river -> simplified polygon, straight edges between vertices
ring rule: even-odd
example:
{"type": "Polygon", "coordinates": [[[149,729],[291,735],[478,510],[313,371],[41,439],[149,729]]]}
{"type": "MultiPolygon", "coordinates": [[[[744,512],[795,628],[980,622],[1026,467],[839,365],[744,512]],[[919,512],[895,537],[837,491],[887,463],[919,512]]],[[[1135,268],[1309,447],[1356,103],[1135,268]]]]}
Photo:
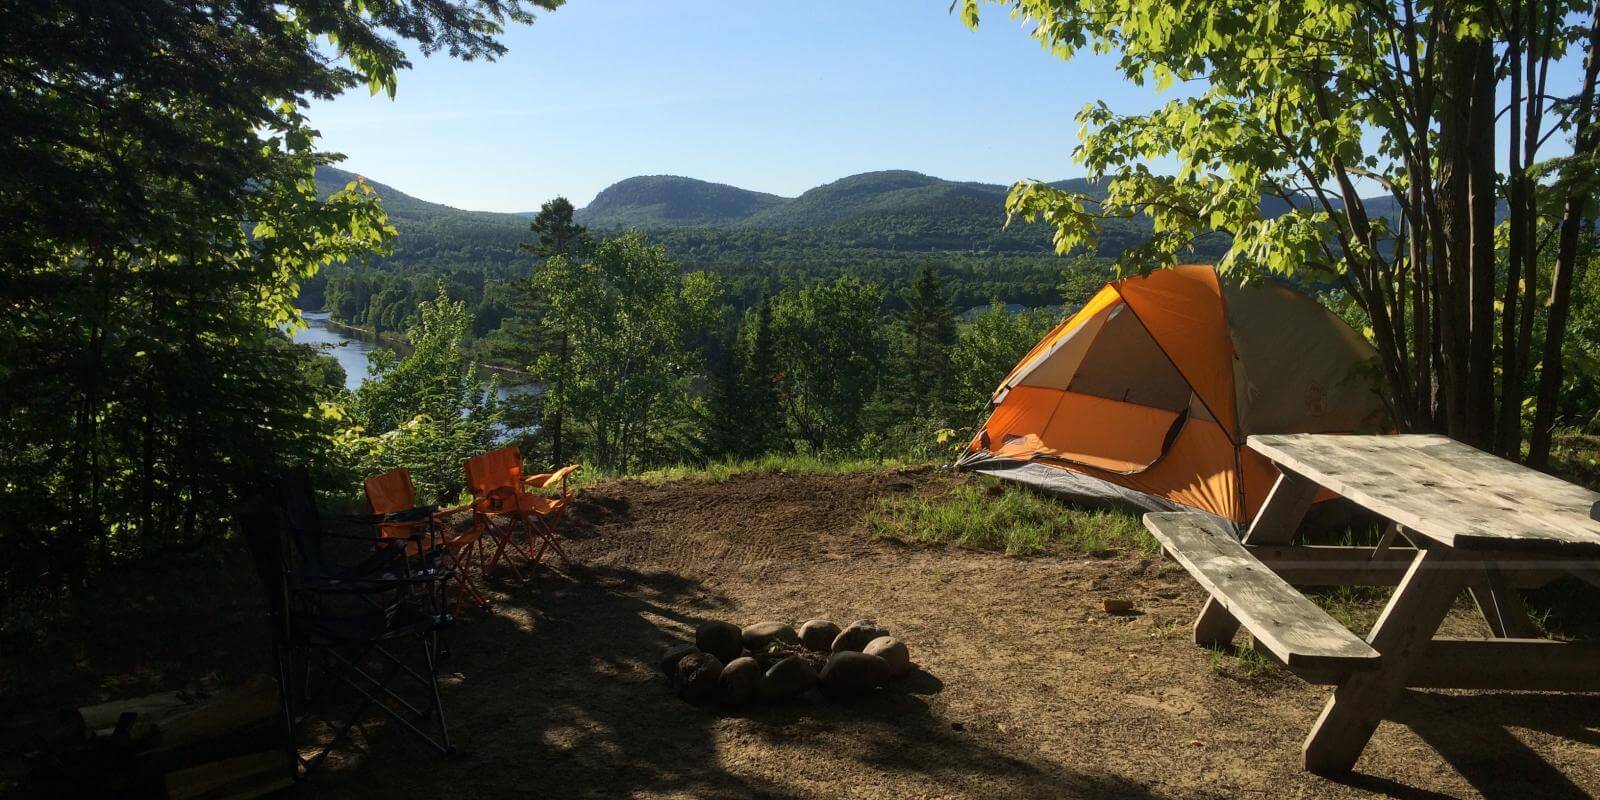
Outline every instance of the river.
{"type": "MultiPolygon", "coordinates": [[[[345,387],[354,392],[368,377],[368,365],[371,353],[380,346],[369,339],[359,337],[347,329],[330,324],[329,313],[304,311],[301,315],[309,326],[293,334],[293,342],[325,346],[326,352],[337,360],[345,374],[345,387]]],[[[536,384],[501,386],[499,396],[502,400],[513,394],[521,394],[535,390],[536,384]]]]}

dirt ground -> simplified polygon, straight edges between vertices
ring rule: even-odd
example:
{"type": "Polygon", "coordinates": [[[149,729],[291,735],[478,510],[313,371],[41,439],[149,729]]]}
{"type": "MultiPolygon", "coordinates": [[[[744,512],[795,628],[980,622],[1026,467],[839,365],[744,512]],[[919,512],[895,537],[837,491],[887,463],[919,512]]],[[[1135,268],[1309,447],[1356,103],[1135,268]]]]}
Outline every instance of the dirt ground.
{"type": "Polygon", "coordinates": [[[374,733],[370,754],[344,757],[306,786],[308,795],[498,797],[1357,797],[1588,797],[1600,789],[1600,696],[1407,692],[1348,780],[1334,782],[1301,771],[1298,750],[1328,691],[1197,648],[1187,640],[1187,623],[1204,598],[1193,582],[1171,563],[1126,557],[1015,557],[876,541],[861,528],[861,516],[883,492],[940,492],[959,478],[924,471],[846,476],[747,476],[716,484],[607,484],[586,491],[571,535],[572,575],[547,574],[464,623],[455,635],[444,699],[461,756],[438,760],[374,733]],[[866,699],[845,705],[814,700],[734,712],[687,704],[674,697],[653,665],[661,652],[706,619],[799,621],[819,616],[842,622],[873,617],[908,643],[921,672],[866,699]],[[1138,613],[1111,617],[1099,608],[1104,597],[1133,598],[1138,613]]]}

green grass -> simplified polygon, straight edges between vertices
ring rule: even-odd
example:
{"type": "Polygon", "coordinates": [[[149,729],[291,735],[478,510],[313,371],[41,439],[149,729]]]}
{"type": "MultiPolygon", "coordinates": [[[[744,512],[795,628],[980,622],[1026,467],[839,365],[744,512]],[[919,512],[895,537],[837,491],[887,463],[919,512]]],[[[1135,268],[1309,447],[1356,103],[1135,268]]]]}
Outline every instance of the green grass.
{"type": "Polygon", "coordinates": [[[865,524],[877,536],[907,542],[954,545],[970,549],[1000,551],[1016,556],[1060,552],[1157,554],[1158,547],[1134,514],[1114,511],[1086,511],[1070,507],[1027,489],[983,479],[960,484],[948,493],[932,497],[909,495],[880,498],[877,506],[866,515],[865,524]]]}
{"type": "Polygon", "coordinates": [[[653,484],[684,480],[718,483],[742,474],[847,474],[907,466],[908,462],[897,459],[851,458],[841,459],[807,455],[774,453],[752,459],[716,462],[703,465],[681,465],[654,469],[625,476],[618,476],[653,484]]]}
{"type": "Polygon", "coordinates": [[[1241,647],[1213,648],[1210,654],[1210,664],[1212,671],[1246,679],[1259,678],[1276,673],[1283,668],[1270,657],[1259,652],[1246,639],[1241,647]]]}

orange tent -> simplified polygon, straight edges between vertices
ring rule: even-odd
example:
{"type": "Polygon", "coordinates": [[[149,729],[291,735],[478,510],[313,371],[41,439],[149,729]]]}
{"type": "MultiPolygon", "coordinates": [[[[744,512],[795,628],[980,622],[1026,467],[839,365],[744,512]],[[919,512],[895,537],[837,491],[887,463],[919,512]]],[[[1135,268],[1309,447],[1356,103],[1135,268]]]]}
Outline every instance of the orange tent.
{"type": "Polygon", "coordinates": [[[1035,346],[995,390],[990,416],[956,465],[1087,500],[1128,502],[1147,509],[1195,508],[1243,524],[1259,507],[1277,474],[1273,466],[1243,445],[1250,434],[1305,432],[1372,432],[1387,429],[1385,405],[1377,389],[1376,353],[1364,339],[1330,311],[1305,294],[1273,281],[1230,286],[1209,266],[1188,265],[1112,282],[1035,346]]]}

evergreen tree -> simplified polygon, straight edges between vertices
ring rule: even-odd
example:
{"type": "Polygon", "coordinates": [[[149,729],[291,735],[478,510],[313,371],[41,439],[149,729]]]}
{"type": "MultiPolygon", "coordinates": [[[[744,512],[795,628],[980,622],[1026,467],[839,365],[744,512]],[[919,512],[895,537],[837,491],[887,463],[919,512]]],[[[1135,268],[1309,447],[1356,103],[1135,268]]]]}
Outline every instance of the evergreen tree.
{"type": "Polygon", "coordinates": [[[955,309],[931,263],[926,260],[906,300],[908,307],[902,319],[906,334],[905,362],[899,365],[906,401],[925,414],[941,414],[950,394],[950,355],[957,338],[955,309]]]}
{"type": "Polygon", "coordinates": [[[592,246],[592,240],[586,227],[574,221],[575,209],[571,202],[563,196],[559,196],[545,202],[530,224],[530,231],[536,235],[537,242],[520,244],[521,249],[545,259],[558,255],[570,257],[586,253],[592,246]]]}
{"type": "Polygon", "coordinates": [[[722,458],[747,455],[748,446],[746,435],[748,430],[744,420],[747,398],[743,372],[744,360],[741,356],[739,329],[718,338],[715,354],[710,355],[706,403],[707,433],[705,437],[708,454],[713,457],[722,458]]]}
{"type": "Polygon", "coordinates": [[[765,295],[758,305],[745,316],[744,327],[750,330],[741,339],[744,346],[741,382],[743,397],[742,419],[745,429],[746,455],[757,455],[783,447],[783,406],[779,392],[780,376],[775,351],[771,297],[765,295]]]}
{"type": "MultiPolygon", "coordinates": [[[[535,280],[531,279],[522,284],[519,300],[520,323],[510,334],[510,341],[524,353],[536,354],[549,350],[554,350],[557,367],[552,371],[543,396],[526,395],[518,399],[519,405],[533,404],[515,416],[538,418],[550,448],[550,463],[554,466],[562,466],[568,454],[564,435],[564,403],[562,397],[570,382],[571,357],[569,333],[556,323],[535,280]]],[[[530,224],[530,231],[536,235],[536,242],[522,244],[521,248],[547,261],[558,256],[570,259],[579,258],[589,253],[594,245],[586,227],[574,221],[575,208],[564,195],[545,202],[530,224]]]]}

